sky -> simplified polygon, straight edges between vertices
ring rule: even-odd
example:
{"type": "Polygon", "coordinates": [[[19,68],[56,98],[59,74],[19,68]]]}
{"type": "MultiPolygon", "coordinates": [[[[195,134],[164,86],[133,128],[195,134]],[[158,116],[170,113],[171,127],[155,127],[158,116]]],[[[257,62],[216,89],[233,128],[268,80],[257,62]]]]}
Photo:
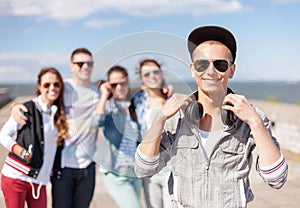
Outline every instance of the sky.
{"type": "Polygon", "coordinates": [[[162,0],[158,1],[148,0],[112,0],[108,1],[100,0],[74,0],[70,1],[52,0],[0,0],[0,83],[35,83],[37,75],[41,68],[51,66],[57,68],[65,78],[73,76],[69,68],[70,56],[73,50],[80,47],[85,47],[93,53],[95,64],[92,80],[105,79],[106,72],[112,65],[122,65],[129,71],[131,80],[138,80],[138,76],[135,72],[139,61],[145,58],[153,58],[159,61],[168,78],[181,81],[192,79],[189,70],[190,59],[186,46],[186,40],[189,33],[198,26],[211,25],[218,25],[228,29],[236,36],[238,48],[236,63],[237,67],[233,81],[273,81],[300,82],[300,66],[297,61],[300,54],[300,0],[162,0]]]}

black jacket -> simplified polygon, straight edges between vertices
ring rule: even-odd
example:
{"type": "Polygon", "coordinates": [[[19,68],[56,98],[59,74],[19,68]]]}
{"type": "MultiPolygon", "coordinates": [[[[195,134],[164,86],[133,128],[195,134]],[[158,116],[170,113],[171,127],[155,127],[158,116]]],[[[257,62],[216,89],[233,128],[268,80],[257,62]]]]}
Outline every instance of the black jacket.
{"type": "Polygon", "coordinates": [[[18,162],[24,165],[29,167],[30,170],[28,171],[27,175],[32,177],[37,178],[44,159],[43,154],[44,156],[44,136],[42,116],[41,112],[37,109],[33,101],[29,101],[24,103],[28,110],[28,112],[23,113],[28,119],[26,123],[17,133],[17,137],[16,139],[17,143],[27,150],[30,144],[34,145],[33,146],[32,151],[32,156],[30,160],[26,161],[21,158],[13,153],[9,153],[9,156],[14,158],[18,162]]]}

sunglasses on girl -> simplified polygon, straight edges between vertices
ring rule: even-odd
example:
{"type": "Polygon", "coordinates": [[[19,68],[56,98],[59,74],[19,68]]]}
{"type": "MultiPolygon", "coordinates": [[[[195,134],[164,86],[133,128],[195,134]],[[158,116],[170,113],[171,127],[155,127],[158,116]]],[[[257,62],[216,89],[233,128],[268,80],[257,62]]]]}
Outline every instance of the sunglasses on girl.
{"type": "Polygon", "coordinates": [[[88,67],[92,67],[94,63],[93,61],[89,61],[87,62],[73,62],[73,64],[75,64],[79,66],[79,68],[83,68],[81,67],[86,63],[88,67]]]}
{"type": "Polygon", "coordinates": [[[45,88],[49,88],[50,86],[51,85],[52,85],[56,88],[60,88],[61,84],[59,82],[56,82],[52,83],[44,83],[43,86],[45,88]]]}
{"type": "Polygon", "coordinates": [[[150,71],[142,74],[143,77],[149,77],[152,72],[154,75],[159,75],[161,71],[160,69],[155,69],[157,70],[150,71]]]}
{"type": "Polygon", "coordinates": [[[194,63],[194,67],[197,72],[202,72],[206,70],[209,67],[211,62],[212,62],[215,68],[220,72],[224,72],[228,69],[229,65],[228,61],[223,59],[215,60],[211,60],[199,59],[201,60],[196,60],[194,63]]]}

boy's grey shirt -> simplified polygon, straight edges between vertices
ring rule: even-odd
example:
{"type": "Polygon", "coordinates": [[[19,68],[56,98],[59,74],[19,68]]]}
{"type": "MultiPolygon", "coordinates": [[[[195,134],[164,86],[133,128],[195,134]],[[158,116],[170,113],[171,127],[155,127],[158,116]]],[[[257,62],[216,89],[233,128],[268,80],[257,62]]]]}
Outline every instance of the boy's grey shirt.
{"type": "MultiPolygon", "coordinates": [[[[232,128],[225,126],[221,132],[219,141],[217,141],[211,150],[211,154],[207,154],[201,143],[201,139],[197,131],[196,127],[187,122],[182,111],[180,111],[174,116],[167,120],[162,137],[161,143],[166,149],[160,149],[159,160],[156,165],[150,165],[137,155],[136,164],[136,173],[138,177],[149,177],[157,172],[168,163],[172,170],[172,175],[169,192],[173,197],[173,207],[246,207],[248,202],[253,200],[253,194],[250,188],[249,179],[249,175],[253,161],[257,170],[259,170],[257,153],[254,139],[249,126],[245,123],[238,119],[232,128]]],[[[266,183],[275,188],[279,188],[285,183],[287,175],[287,168],[286,171],[278,177],[268,181],[264,179],[266,183]]],[[[266,127],[270,131],[270,122],[260,109],[255,108],[262,118],[266,127]]],[[[280,148],[276,138],[272,136],[274,143],[280,148]]]]}

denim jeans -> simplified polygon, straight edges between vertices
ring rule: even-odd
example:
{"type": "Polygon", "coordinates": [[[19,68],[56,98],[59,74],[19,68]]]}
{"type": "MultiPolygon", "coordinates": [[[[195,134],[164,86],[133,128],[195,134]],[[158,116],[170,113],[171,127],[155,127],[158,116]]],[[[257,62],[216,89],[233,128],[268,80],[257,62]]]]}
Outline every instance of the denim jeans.
{"type": "MultiPolygon", "coordinates": [[[[120,208],[142,208],[141,202],[140,200],[142,183],[140,179],[136,177],[129,177],[125,176],[131,174],[124,174],[120,175],[113,172],[105,172],[104,175],[104,181],[106,188],[111,196],[120,208]]],[[[134,171],[132,167],[128,167],[129,171],[134,171]]],[[[121,171],[119,172],[123,172],[125,171],[121,171]]]]}
{"type": "Polygon", "coordinates": [[[95,163],[91,163],[88,167],[84,169],[64,168],[62,170],[61,178],[59,179],[55,177],[51,178],[52,188],[52,202],[53,208],[88,208],[93,196],[95,185],[95,163]]]}

